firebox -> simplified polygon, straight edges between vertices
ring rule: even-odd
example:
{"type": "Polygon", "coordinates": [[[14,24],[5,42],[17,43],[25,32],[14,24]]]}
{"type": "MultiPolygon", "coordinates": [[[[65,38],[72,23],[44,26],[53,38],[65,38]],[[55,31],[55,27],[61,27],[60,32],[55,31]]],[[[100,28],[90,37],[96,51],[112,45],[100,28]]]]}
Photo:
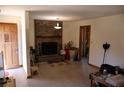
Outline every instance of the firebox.
{"type": "Polygon", "coordinates": [[[57,51],[58,47],[57,49],[58,45],[57,42],[42,42],[41,46],[42,48],[42,54],[45,55],[50,55],[57,54],[57,51]]]}

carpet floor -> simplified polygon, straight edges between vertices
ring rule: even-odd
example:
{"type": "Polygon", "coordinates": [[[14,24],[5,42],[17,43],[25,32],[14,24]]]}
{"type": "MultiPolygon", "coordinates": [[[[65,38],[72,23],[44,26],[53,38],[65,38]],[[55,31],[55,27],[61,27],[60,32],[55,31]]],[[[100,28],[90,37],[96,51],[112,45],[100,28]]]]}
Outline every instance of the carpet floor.
{"type": "Polygon", "coordinates": [[[47,62],[39,63],[39,67],[38,74],[34,75],[33,76],[32,78],[28,79],[26,79],[26,76],[25,76],[23,68],[20,68],[8,70],[10,74],[11,75],[15,77],[16,79],[16,86],[19,87],[89,87],[90,85],[89,74],[98,70],[98,69],[91,66],[86,63],[84,59],[82,62],[64,62],[49,64],[47,62]]]}

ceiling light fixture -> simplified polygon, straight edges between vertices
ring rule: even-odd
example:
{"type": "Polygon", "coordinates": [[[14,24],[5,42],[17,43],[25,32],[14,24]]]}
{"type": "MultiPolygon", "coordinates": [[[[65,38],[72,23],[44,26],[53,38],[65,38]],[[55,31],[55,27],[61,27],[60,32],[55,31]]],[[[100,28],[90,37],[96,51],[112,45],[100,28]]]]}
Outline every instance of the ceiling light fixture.
{"type": "MultiPolygon", "coordinates": [[[[60,27],[58,21],[55,27],[54,25],[55,30],[56,29],[61,29],[63,27],[60,27]]],[[[56,19],[59,20],[59,18],[56,19]]]]}

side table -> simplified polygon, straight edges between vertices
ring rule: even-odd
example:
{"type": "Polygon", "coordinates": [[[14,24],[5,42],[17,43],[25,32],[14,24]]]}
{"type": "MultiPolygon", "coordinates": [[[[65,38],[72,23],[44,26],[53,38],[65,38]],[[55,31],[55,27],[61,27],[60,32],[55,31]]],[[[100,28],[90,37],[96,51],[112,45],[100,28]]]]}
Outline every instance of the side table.
{"type": "MultiPolygon", "coordinates": [[[[102,84],[103,86],[112,87],[112,85],[107,82],[106,82],[106,80],[102,74],[99,74],[100,75],[92,74],[90,75],[90,79],[91,79],[91,88],[94,84],[95,86],[99,86],[99,84],[102,84]]],[[[97,73],[98,74],[98,73],[97,73]]],[[[107,78],[107,77],[106,77],[107,78]]],[[[109,78],[109,77],[108,78],[109,78]]]]}

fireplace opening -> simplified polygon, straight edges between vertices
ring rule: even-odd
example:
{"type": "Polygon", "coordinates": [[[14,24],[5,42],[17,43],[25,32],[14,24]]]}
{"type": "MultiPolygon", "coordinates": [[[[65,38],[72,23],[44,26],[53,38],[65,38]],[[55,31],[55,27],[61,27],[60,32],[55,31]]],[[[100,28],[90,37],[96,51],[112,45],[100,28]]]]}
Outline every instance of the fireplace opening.
{"type": "Polygon", "coordinates": [[[57,42],[43,42],[42,45],[42,54],[45,55],[50,55],[57,54],[57,49],[58,45],[57,42]]]}

